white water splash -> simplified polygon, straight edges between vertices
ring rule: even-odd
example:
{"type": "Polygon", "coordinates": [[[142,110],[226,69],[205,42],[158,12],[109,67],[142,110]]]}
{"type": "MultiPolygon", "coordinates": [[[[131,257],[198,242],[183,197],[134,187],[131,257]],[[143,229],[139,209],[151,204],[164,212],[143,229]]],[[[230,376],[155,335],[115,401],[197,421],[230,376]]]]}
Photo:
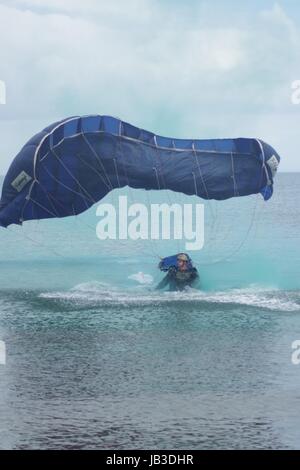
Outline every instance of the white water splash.
{"type": "Polygon", "coordinates": [[[71,302],[89,305],[93,304],[110,305],[156,305],[173,302],[192,303],[231,304],[243,305],[277,311],[290,312],[300,311],[300,295],[296,293],[289,293],[274,289],[265,290],[254,286],[249,288],[215,292],[205,292],[189,288],[182,292],[160,292],[147,289],[147,282],[142,287],[146,290],[140,291],[132,289],[123,290],[105,283],[95,282],[91,282],[77,285],[69,291],[61,292],[48,292],[40,294],[40,298],[71,302]]]}
{"type": "Polygon", "coordinates": [[[147,285],[149,285],[153,283],[153,278],[151,275],[143,273],[144,272],[138,272],[138,273],[128,276],[128,279],[134,280],[140,284],[147,285]]]}

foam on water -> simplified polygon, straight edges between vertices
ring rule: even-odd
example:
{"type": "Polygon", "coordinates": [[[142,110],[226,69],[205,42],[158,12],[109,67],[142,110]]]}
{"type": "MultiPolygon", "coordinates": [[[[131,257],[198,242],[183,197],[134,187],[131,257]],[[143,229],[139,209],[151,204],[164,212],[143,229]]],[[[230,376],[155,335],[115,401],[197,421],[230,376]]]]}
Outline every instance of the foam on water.
{"type": "Polygon", "coordinates": [[[128,279],[134,280],[140,284],[144,284],[149,285],[153,283],[153,276],[146,274],[142,272],[138,272],[138,273],[128,276],[128,279]]]}
{"type": "Polygon", "coordinates": [[[139,286],[143,289],[129,289],[123,290],[115,286],[94,281],[92,282],[80,284],[67,291],[44,292],[39,295],[40,298],[86,305],[96,304],[107,305],[142,305],[161,304],[173,302],[194,303],[231,304],[243,305],[272,310],[287,312],[300,312],[300,292],[294,292],[280,291],[276,289],[264,289],[254,286],[244,289],[233,289],[228,291],[210,292],[201,291],[189,288],[182,292],[161,292],[155,291],[146,286],[139,286]]]}

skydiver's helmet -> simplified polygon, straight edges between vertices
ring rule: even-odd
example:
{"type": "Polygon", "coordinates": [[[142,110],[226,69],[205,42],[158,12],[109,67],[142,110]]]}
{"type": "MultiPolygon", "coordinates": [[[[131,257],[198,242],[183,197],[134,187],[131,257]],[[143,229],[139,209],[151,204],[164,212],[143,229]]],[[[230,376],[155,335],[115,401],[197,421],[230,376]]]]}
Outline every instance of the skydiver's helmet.
{"type": "Polygon", "coordinates": [[[186,262],[190,261],[190,259],[188,255],[184,253],[181,253],[177,255],[177,260],[180,261],[178,260],[186,262]]]}
{"type": "Polygon", "coordinates": [[[183,261],[185,262],[187,266],[187,270],[192,270],[193,267],[191,258],[185,253],[181,253],[177,255],[177,267],[178,265],[178,261],[183,261]]]}
{"type": "Polygon", "coordinates": [[[160,261],[159,266],[158,266],[161,271],[167,271],[171,268],[173,267],[178,268],[178,261],[181,260],[187,262],[187,269],[190,270],[193,268],[192,261],[190,257],[185,253],[180,253],[178,254],[164,258],[160,261]]]}

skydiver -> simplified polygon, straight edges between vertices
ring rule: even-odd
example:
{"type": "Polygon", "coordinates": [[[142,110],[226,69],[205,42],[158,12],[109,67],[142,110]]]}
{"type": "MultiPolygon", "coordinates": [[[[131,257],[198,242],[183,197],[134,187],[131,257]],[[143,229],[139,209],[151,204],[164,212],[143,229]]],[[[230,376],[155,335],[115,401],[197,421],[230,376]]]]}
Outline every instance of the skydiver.
{"type": "Polygon", "coordinates": [[[162,271],[167,271],[167,274],[157,286],[156,289],[162,289],[168,286],[170,291],[181,291],[188,287],[192,287],[199,279],[199,275],[197,269],[193,266],[192,261],[188,255],[184,253],[180,253],[174,256],[165,258],[160,262],[158,267],[162,271]]]}

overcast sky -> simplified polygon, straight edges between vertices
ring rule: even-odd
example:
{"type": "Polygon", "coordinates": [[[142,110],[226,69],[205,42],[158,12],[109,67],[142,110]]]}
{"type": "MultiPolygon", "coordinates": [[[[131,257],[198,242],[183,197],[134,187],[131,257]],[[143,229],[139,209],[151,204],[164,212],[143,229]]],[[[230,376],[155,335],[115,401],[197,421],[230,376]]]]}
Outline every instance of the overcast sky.
{"type": "Polygon", "coordinates": [[[300,106],[291,103],[291,85],[294,80],[300,80],[300,4],[299,0],[241,2],[234,0],[181,1],[167,0],[0,0],[0,79],[6,82],[7,104],[0,106],[0,174],[5,172],[14,156],[31,136],[53,121],[72,115],[89,114],[110,114],[162,135],[191,138],[258,137],[270,143],[282,156],[281,171],[300,171],[300,159],[298,154],[300,121],[300,106]]]}

